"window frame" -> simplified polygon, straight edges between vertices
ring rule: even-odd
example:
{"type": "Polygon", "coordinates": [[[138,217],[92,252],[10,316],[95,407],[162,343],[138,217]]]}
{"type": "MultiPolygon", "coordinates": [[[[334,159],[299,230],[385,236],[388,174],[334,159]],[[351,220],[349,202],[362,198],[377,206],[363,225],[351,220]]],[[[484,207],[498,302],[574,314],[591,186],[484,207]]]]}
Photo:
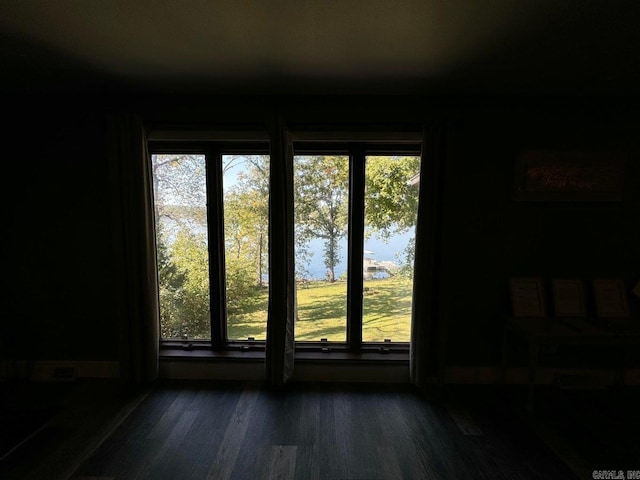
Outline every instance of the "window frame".
{"type": "MultiPolygon", "coordinates": [[[[349,182],[347,276],[347,293],[346,342],[296,341],[296,352],[310,352],[321,351],[327,353],[334,352],[351,353],[408,353],[411,342],[364,342],[362,338],[363,318],[363,273],[366,160],[366,156],[389,155],[421,156],[422,141],[417,139],[401,140],[385,140],[373,141],[369,139],[352,141],[336,140],[317,140],[318,135],[312,133],[309,139],[293,140],[293,156],[314,155],[343,155],[349,158],[349,182]]],[[[381,139],[385,138],[385,134],[378,134],[381,139]]]]}
{"type": "Polygon", "coordinates": [[[148,140],[149,155],[177,154],[184,153],[199,154],[205,156],[207,239],[208,248],[210,339],[186,339],[160,338],[160,348],[165,349],[190,351],[207,350],[219,351],[234,350],[265,350],[265,340],[241,340],[228,338],[227,318],[224,222],[224,205],[222,157],[230,154],[269,155],[269,142],[263,139],[249,140],[227,140],[193,141],[177,139],[171,141],[163,140],[148,140]]]}
{"type": "MultiPolygon", "coordinates": [[[[337,135],[313,129],[303,132],[292,132],[293,144],[293,155],[314,155],[341,154],[349,157],[349,212],[347,270],[348,274],[347,293],[346,342],[295,341],[296,358],[311,358],[317,353],[335,353],[334,359],[350,359],[354,355],[364,354],[369,361],[371,353],[407,355],[410,342],[362,342],[363,286],[364,214],[366,157],[377,155],[403,155],[420,156],[422,145],[421,133],[412,129],[388,133],[384,131],[355,134],[347,132],[337,135]]],[[[266,340],[228,340],[227,335],[227,320],[226,303],[222,156],[229,154],[249,154],[270,155],[269,140],[262,134],[252,135],[252,139],[245,134],[223,133],[204,140],[205,133],[194,132],[187,134],[179,130],[149,134],[148,146],[150,155],[186,153],[196,153],[205,155],[207,200],[207,238],[209,249],[209,274],[211,338],[202,340],[160,338],[160,349],[168,351],[202,352],[265,351],[266,340]]]]}

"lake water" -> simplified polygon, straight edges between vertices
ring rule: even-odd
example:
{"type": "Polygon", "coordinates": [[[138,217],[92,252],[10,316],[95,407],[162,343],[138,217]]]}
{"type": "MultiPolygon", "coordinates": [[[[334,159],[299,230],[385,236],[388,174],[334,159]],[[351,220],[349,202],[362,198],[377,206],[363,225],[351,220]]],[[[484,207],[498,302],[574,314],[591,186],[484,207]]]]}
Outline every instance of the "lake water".
{"type": "MultiPolygon", "coordinates": [[[[366,256],[378,261],[392,261],[398,264],[404,261],[404,250],[415,233],[412,230],[403,234],[395,235],[386,240],[376,236],[372,236],[365,241],[364,250],[372,253],[365,254],[366,256]]],[[[323,256],[324,242],[322,239],[316,239],[309,242],[309,250],[311,254],[306,270],[310,279],[322,279],[326,277],[327,269],[324,264],[323,256]]],[[[340,244],[341,248],[340,255],[341,260],[335,268],[335,275],[337,279],[347,271],[347,240],[344,238],[340,244]]]]}
{"type": "MultiPolygon", "coordinates": [[[[364,251],[369,252],[364,255],[378,261],[392,261],[399,265],[405,260],[404,250],[414,235],[414,228],[405,233],[392,236],[386,240],[374,235],[365,240],[364,251]]],[[[301,276],[310,279],[325,279],[327,275],[327,269],[324,264],[323,256],[324,244],[323,239],[314,239],[308,243],[309,256],[308,264],[304,266],[305,273],[301,276]]],[[[347,238],[340,241],[340,261],[334,270],[337,279],[347,271],[347,238]]],[[[178,226],[175,221],[168,218],[163,218],[167,235],[167,241],[170,245],[174,239],[173,234],[178,226]]],[[[191,225],[190,228],[193,232],[206,235],[207,231],[205,226],[191,225]]],[[[268,281],[266,273],[263,280],[268,281]]]]}

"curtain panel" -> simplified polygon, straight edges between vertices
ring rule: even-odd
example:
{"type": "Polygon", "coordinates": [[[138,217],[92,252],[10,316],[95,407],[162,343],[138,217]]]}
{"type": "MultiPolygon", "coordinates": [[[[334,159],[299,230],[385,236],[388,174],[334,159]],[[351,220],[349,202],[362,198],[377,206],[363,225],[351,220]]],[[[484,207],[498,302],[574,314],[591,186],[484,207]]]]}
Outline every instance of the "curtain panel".
{"type": "Polygon", "coordinates": [[[294,249],[293,160],[293,149],[291,137],[282,118],[278,117],[271,123],[271,144],[269,214],[269,301],[267,327],[266,356],[266,371],[267,381],[273,385],[283,385],[293,376],[295,347],[294,328],[296,312],[295,255],[294,249]]]}
{"type": "Polygon", "coordinates": [[[139,384],[155,380],[158,374],[159,360],[159,313],[158,282],[156,264],[156,246],[152,183],[151,160],[147,146],[147,140],[141,119],[132,114],[109,114],[108,119],[108,151],[113,189],[116,194],[114,201],[114,246],[120,267],[120,284],[117,292],[124,299],[121,305],[120,326],[120,360],[121,378],[127,382],[139,384]]]}
{"type": "Polygon", "coordinates": [[[424,390],[434,379],[441,383],[440,354],[441,320],[439,300],[439,290],[442,213],[442,187],[444,156],[444,126],[436,124],[426,124],[424,130],[421,157],[421,167],[418,214],[416,229],[415,259],[410,354],[410,378],[415,385],[424,390]]]}

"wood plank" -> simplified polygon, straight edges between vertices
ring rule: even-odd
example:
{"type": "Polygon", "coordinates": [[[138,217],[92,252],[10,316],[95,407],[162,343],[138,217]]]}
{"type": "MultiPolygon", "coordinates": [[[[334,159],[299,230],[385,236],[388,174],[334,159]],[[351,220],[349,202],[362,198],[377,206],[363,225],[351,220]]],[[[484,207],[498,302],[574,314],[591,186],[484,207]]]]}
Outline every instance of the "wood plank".
{"type": "MultiPolygon", "coordinates": [[[[427,399],[411,390],[400,387],[325,384],[321,385],[295,385],[279,390],[248,385],[186,383],[163,386],[151,392],[77,471],[73,480],[101,478],[203,479],[289,478],[307,479],[488,478],[522,480],[529,478],[572,478],[573,473],[522,422],[518,422],[506,405],[492,401],[476,388],[471,395],[457,395],[450,390],[450,404],[427,399]]],[[[0,464],[0,476],[4,478],[42,478],[43,468],[36,466],[12,470],[13,466],[0,464]]],[[[77,427],[79,420],[68,415],[62,417],[64,432],[77,427]]],[[[57,433],[51,430],[42,443],[55,440],[57,433]]],[[[15,459],[25,464],[31,457],[21,456],[15,459]]],[[[33,459],[38,449],[32,448],[33,459]]]]}
{"type": "Polygon", "coordinates": [[[77,476],[72,478],[74,479],[72,480],[116,480],[115,477],[108,477],[98,476],[100,477],[92,476],[77,476]]]}
{"type": "Polygon", "coordinates": [[[248,383],[240,398],[233,414],[229,421],[223,440],[218,449],[215,458],[210,467],[207,477],[208,480],[225,480],[230,478],[236,463],[252,414],[259,396],[259,390],[254,385],[248,383]]]}
{"type": "Polygon", "coordinates": [[[193,391],[189,390],[181,390],[175,399],[161,417],[153,428],[147,435],[147,440],[154,440],[163,439],[172,428],[175,423],[185,410],[187,410],[195,395],[193,391]]]}
{"type": "Polygon", "coordinates": [[[296,470],[295,475],[297,480],[319,480],[321,467],[320,462],[320,399],[322,394],[315,389],[308,391],[302,392],[298,394],[301,403],[301,407],[299,419],[296,423],[295,442],[298,446],[296,460],[296,470]]]}
{"type": "Polygon", "coordinates": [[[271,452],[269,466],[267,472],[267,478],[270,480],[293,480],[295,475],[297,447],[293,445],[275,445],[271,447],[271,452]]]}
{"type": "Polygon", "coordinates": [[[480,436],[484,435],[483,431],[477,424],[470,413],[465,409],[458,405],[447,403],[445,406],[449,414],[460,430],[465,435],[480,436]]]}
{"type": "Polygon", "coordinates": [[[403,478],[402,472],[393,444],[388,446],[377,446],[377,454],[379,459],[379,463],[381,467],[381,472],[382,478],[390,480],[399,479],[403,478]]]}
{"type": "Polygon", "coordinates": [[[177,478],[184,479],[201,479],[205,478],[223,440],[229,420],[232,416],[243,391],[234,387],[233,389],[209,388],[201,392],[198,398],[198,406],[201,416],[182,446],[183,451],[188,452],[184,457],[184,472],[177,478]]]}
{"type": "Polygon", "coordinates": [[[169,434],[142,471],[138,473],[137,478],[150,478],[155,480],[159,480],[163,478],[171,479],[176,477],[170,470],[173,465],[174,453],[179,450],[184,439],[189,433],[194,423],[199,416],[199,412],[195,411],[185,411],[180,416],[169,434]]]}
{"type": "Polygon", "coordinates": [[[152,459],[155,452],[161,445],[161,440],[147,440],[149,432],[153,430],[169,408],[181,393],[182,389],[175,387],[168,388],[159,387],[150,394],[134,413],[111,436],[97,451],[94,455],[77,470],[76,475],[94,475],[98,474],[118,478],[132,478],[152,459]]]}
{"type": "Polygon", "coordinates": [[[393,447],[402,473],[401,478],[410,478],[432,480],[444,477],[438,474],[438,465],[431,460],[431,447],[427,439],[432,435],[427,435],[420,428],[420,423],[415,421],[420,418],[413,413],[407,416],[404,410],[406,397],[398,394],[377,397],[381,427],[387,432],[384,438],[388,440],[393,447]]]}

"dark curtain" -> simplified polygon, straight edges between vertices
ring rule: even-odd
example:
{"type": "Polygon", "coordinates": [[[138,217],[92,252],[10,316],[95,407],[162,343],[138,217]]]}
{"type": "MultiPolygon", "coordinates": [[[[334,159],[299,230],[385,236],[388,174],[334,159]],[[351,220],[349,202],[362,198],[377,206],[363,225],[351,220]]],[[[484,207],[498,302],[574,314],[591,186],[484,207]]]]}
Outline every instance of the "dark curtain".
{"type": "Polygon", "coordinates": [[[441,125],[427,124],[424,130],[421,158],[421,167],[418,214],[416,232],[412,326],[410,353],[410,374],[412,382],[423,389],[430,383],[438,378],[440,322],[439,287],[440,257],[442,184],[444,156],[444,129],[441,125]]]}
{"type": "Polygon", "coordinates": [[[121,284],[118,294],[122,295],[120,340],[121,350],[121,378],[132,383],[144,383],[157,379],[159,360],[159,311],[154,214],[151,169],[151,159],[148,152],[146,135],[140,118],[129,114],[111,114],[108,118],[108,149],[111,178],[116,196],[114,200],[114,246],[119,259],[121,284]]]}
{"type": "Polygon", "coordinates": [[[273,385],[283,385],[292,377],[294,365],[294,325],[296,314],[296,299],[294,241],[293,180],[293,151],[291,138],[282,119],[277,117],[271,124],[269,222],[269,298],[266,351],[266,373],[268,382],[273,385]]]}

